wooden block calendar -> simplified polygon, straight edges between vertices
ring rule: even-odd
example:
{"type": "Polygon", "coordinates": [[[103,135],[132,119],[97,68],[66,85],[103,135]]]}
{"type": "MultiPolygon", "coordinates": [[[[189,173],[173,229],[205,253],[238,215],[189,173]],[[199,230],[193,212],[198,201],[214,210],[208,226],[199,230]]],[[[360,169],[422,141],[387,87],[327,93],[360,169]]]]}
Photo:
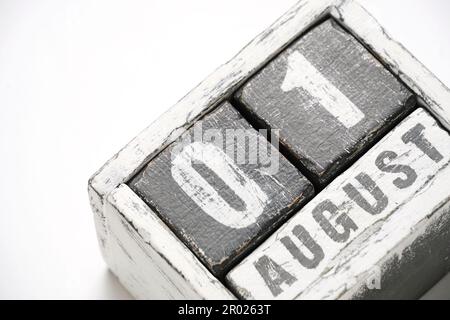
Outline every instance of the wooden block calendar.
{"type": "Polygon", "coordinates": [[[418,298],[450,270],[450,189],[448,185],[450,156],[450,91],[403,47],[392,39],[360,5],[350,0],[305,0],[298,3],[227,63],[223,65],[116,154],[89,179],[89,195],[100,246],[105,261],[124,286],[138,299],[355,299],[418,298]]]}

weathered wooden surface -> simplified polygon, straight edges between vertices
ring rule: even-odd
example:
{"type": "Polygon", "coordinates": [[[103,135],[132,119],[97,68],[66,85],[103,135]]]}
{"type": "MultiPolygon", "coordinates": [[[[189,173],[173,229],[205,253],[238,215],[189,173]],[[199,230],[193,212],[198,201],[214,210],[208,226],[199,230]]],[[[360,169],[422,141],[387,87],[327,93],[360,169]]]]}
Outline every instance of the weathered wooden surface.
{"type": "MultiPolygon", "coordinates": [[[[238,54],[219,68],[157,120],[140,133],[94,174],[89,181],[89,198],[93,213],[100,247],[104,258],[107,263],[119,277],[133,295],[135,286],[123,280],[121,275],[132,271],[127,264],[117,263],[122,257],[111,232],[105,210],[110,204],[107,199],[108,195],[138,172],[146,163],[177,138],[197,119],[213,108],[220,101],[231,94],[251,76],[318,20],[329,14],[341,23],[366,46],[372,51],[426,103],[425,107],[437,117],[443,126],[450,129],[450,91],[428,70],[419,62],[400,44],[393,40],[369,13],[356,2],[349,0],[304,0],[299,2],[274,23],[254,39],[238,54]]],[[[147,289],[140,297],[166,296],[166,292],[161,291],[159,285],[147,289]]],[[[178,292],[170,287],[170,281],[166,282],[172,296],[177,296],[178,292]]],[[[176,261],[168,249],[165,258],[176,261]]],[[[133,203],[133,197],[129,196],[129,204],[133,203]]],[[[209,298],[210,294],[204,296],[198,295],[202,298],[209,298]]],[[[151,210],[146,214],[155,215],[151,210]]],[[[172,267],[177,270],[176,264],[172,267]]]]}
{"type": "Polygon", "coordinates": [[[353,159],[369,146],[372,141],[392,127],[400,118],[411,110],[415,103],[414,95],[401,83],[352,36],[341,28],[334,20],[329,19],[314,28],[295,42],[249,81],[239,92],[237,97],[247,111],[269,128],[280,129],[280,139],[287,150],[293,154],[298,161],[312,173],[319,184],[324,184],[334,177],[353,159]]]}
{"type": "Polygon", "coordinates": [[[178,238],[154,212],[126,185],[122,184],[109,195],[105,211],[105,216],[108,222],[109,245],[107,255],[115,258],[110,265],[111,270],[117,275],[120,281],[130,292],[134,297],[141,299],[235,299],[234,295],[204,267],[196,257],[178,238]]]}
{"type": "Polygon", "coordinates": [[[315,0],[313,1],[301,1],[296,4],[274,23],[256,37],[231,60],[227,63],[221,66],[165,113],[156,121],[151,124],[93,174],[88,183],[89,200],[93,212],[99,245],[103,256],[108,265],[114,263],[115,257],[108,255],[108,225],[104,213],[105,198],[118,186],[132,177],[151,159],[167,146],[179,137],[196,120],[216,106],[224,97],[228,96],[263,65],[318,19],[327,14],[332,6],[340,4],[342,0],[315,0]]]}
{"type": "Polygon", "coordinates": [[[292,165],[228,103],[224,103],[194,126],[184,135],[158,155],[129,183],[130,187],[148,203],[174,231],[197,255],[214,274],[221,276],[228,266],[254,246],[283,220],[312,196],[313,187],[296,168],[292,165]]]}
{"type": "Polygon", "coordinates": [[[336,179],[247,258],[227,275],[227,280],[241,298],[320,299],[357,298],[417,298],[422,294],[450,268],[449,228],[450,224],[450,190],[448,186],[450,179],[450,135],[439,127],[435,120],[422,109],[418,109],[384,138],[342,175],[336,179]],[[379,290],[371,286],[378,275],[381,282],[379,290]]]}

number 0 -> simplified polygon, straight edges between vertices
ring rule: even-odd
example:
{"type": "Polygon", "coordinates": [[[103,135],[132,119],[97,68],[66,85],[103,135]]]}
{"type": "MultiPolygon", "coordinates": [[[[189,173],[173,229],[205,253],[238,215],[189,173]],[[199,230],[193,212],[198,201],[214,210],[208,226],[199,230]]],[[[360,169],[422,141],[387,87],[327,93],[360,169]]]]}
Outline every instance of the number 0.
{"type": "Polygon", "coordinates": [[[172,176],[186,194],[206,213],[218,222],[226,226],[237,229],[247,227],[255,223],[257,219],[263,212],[268,199],[266,193],[261,189],[259,185],[244,173],[223,151],[213,144],[207,144],[199,142],[194,142],[185,147],[174,159],[171,170],[172,176]],[[240,197],[245,206],[243,210],[239,211],[231,207],[219,194],[192,166],[193,161],[201,162],[217,175],[236,195],[240,197]]]}

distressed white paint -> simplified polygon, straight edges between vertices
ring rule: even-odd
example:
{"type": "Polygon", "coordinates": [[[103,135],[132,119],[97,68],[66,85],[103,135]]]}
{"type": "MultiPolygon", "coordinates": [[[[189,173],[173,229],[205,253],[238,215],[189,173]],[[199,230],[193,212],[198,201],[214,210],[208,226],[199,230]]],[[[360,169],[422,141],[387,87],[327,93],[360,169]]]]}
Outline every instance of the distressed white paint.
{"type": "Polygon", "coordinates": [[[172,176],[186,194],[206,213],[221,224],[237,229],[244,228],[255,223],[264,210],[266,204],[269,199],[260,186],[243,172],[226,153],[213,144],[210,143],[194,142],[185,147],[173,160],[171,170],[172,176]],[[241,211],[232,208],[228,202],[193,168],[192,163],[202,163],[215,173],[245,204],[245,208],[241,211]]]}
{"type": "MultiPolygon", "coordinates": [[[[179,137],[193,122],[221,102],[223,98],[229,95],[261,67],[317,20],[327,14],[332,6],[340,4],[343,0],[316,0],[312,1],[302,1],[298,3],[270,27],[255,38],[230,61],[220,67],[199,85],[130,142],[112,158],[90,178],[88,190],[99,242],[103,257],[109,266],[117,265],[117,251],[113,250],[114,243],[105,214],[106,198],[116,188],[131,177],[151,159],[169,144],[179,137]]],[[[147,288],[147,297],[166,295],[158,288],[147,288]]],[[[127,271],[125,265],[119,264],[120,268],[112,268],[121,280],[120,274],[127,271]]],[[[134,290],[126,282],[122,281],[133,294],[134,290]]],[[[169,257],[174,253],[167,252],[169,257]]]]}
{"type": "Polygon", "coordinates": [[[400,254],[404,248],[421,234],[420,222],[426,221],[436,210],[450,199],[448,184],[450,180],[450,135],[438,126],[435,120],[420,108],[405,120],[343,174],[336,179],[256,250],[228,274],[227,279],[243,294],[256,299],[273,299],[273,295],[254,266],[254,262],[265,254],[297,279],[293,284],[282,284],[282,292],[275,298],[284,299],[336,299],[346,295],[355,287],[361,287],[361,280],[381,261],[395,254],[400,254]],[[358,229],[351,232],[348,242],[340,243],[333,241],[313,218],[312,211],[318,204],[327,199],[332,201],[339,209],[338,215],[345,213],[356,223],[358,229]],[[298,225],[303,226],[324,251],[324,258],[315,268],[309,269],[302,266],[286,249],[279,239],[285,236],[290,237],[295,244],[301,248],[301,244],[292,233],[293,228],[298,225]],[[366,212],[347,196],[342,187],[350,182],[361,192],[366,199],[374,199],[354,179],[361,171],[368,174],[389,199],[386,207],[379,215],[372,215],[366,212]],[[381,151],[395,151],[398,156],[391,164],[406,164],[413,168],[417,174],[417,178],[409,188],[399,189],[392,182],[397,178],[405,178],[402,173],[388,173],[380,171],[374,163],[381,151]],[[425,125],[424,136],[444,157],[437,164],[411,143],[405,144],[400,137],[418,123],[425,125]],[[373,226],[382,227],[378,229],[373,226]]]}
{"type": "Polygon", "coordinates": [[[139,197],[125,185],[121,185],[109,195],[105,211],[105,215],[108,222],[108,230],[110,239],[109,254],[114,257],[110,266],[122,283],[136,298],[145,299],[233,299],[234,297],[198,260],[195,256],[171,231],[139,197]]]}
{"type": "MultiPolygon", "coordinates": [[[[178,137],[197,119],[211,109],[231,93],[279,52],[309,27],[321,18],[329,14],[339,21],[370,49],[426,103],[426,107],[438,118],[445,127],[450,128],[450,91],[407,51],[384,32],[375,19],[354,1],[332,0],[305,0],[298,3],[270,27],[259,35],[231,60],[219,68],[168,111],[143,131],[112,158],[89,180],[89,195],[100,246],[105,260],[128,289],[134,294],[142,298],[180,296],[172,286],[164,288],[162,284],[145,288],[143,283],[139,286],[136,281],[129,281],[137,265],[120,263],[126,260],[125,256],[118,248],[115,234],[110,231],[110,219],[119,219],[113,211],[106,218],[106,209],[112,206],[106,199],[108,195],[137,172],[145,163],[178,137]]],[[[126,193],[123,197],[123,203],[130,205],[136,199],[135,195],[126,193]]],[[[139,269],[153,268],[151,261],[145,261],[139,269]]],[[[165,250],[166,257],[173,258],[174,253],[165,250]]],[[[154,213],[141,207],[150,216],[157,217],[154,213]]],[[[135,235],[136,247],[141,240],[139,235],[135,235]]],[[[162,276],[166,271],[161,266],[160,272],[162,276]]],[[[168,268],[167,272],[176,272],[174,268],[168,268]]],[[[180,244],[175,238],[172,242],[180,244]]],[[[205,294],[202,298],[210,297],[205,294]]],[[[147,232],[154,232],[151,228],[147,232]]]]}
{"type": "Polygon", "coordinates": [[[426,68],[407,50],[399,43],[394,40],[378,23],[375,18],[354,0],[346,0],[331,10],[331,15],[342,24],[357,38],[379,57],[381,61],[390,68],[392,72],[396,75],[425,102],[427,109],[440,120],[441,124],[450,130],[450,90],[426,68]]]}
{"type": "Polygon", "coordinates": [[[297,88],[302,88],[318,101],[322,106],[347,128],[351,128],[363,119],[364,115],[360,109],[356,106],[337,88],[314,67],[299,51],[294,51],[289,55],[286,73],[281,88],[285,93],[297,88]]]}

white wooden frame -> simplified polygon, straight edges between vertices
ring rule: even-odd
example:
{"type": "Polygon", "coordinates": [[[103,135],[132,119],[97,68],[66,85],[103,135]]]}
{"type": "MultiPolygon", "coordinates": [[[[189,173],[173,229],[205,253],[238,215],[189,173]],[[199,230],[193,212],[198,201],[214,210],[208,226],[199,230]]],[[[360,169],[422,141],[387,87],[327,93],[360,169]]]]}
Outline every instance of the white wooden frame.
{"type": "Polygon", "coordinates": [[[89,181],[88,189],[99,241],[104,259],[126,288],[137,298],[201,298],[205,299],[234,298],[228,289],[215,279],[190,251],[164,224],[153,211],[124,184],[152,158],[177,138],[198,119],[219,104],[265,64],[310,27],[326,16],[331,16],[339,22],[368,48],[396,75],[417,94],[422,103],[440,122],[445,128],[450,129],[450,91],[400,44],[394,41],[368,12],[353,0],[303,0],[298,3],[272,25],[259,35],[231,60],[220,67],[174,106],[143,131],[95,173],[89,181]]]}

